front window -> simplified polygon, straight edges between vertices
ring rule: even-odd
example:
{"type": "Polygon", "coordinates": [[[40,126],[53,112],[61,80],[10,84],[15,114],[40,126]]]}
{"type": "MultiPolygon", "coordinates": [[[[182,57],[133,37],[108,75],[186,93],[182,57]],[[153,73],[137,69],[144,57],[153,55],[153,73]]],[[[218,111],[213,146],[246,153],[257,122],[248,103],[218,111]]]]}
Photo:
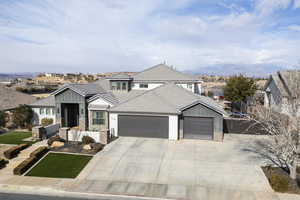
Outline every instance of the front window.
{"type": "Polygon", "coordinates": [[[194,84],[187,84],[187,88],[190,89],[192,89],[193,85],[194,84]]]}
{"type": "Polygon", "coordinates": [[[93,111],[92,114],[93,112],[92,117],[92,121],[93,125],[101,125],[105,124],[105,111],[93,111]]]}
{"type": "Polygon", "coordinates": [[[51,110],[49,109],[51,108],[46,108],[46,115],[50,115],[51,110]]]}
{"type": "Polygon", "coordinates": [[[40,108],[40,113],[41,115],[45,113],[45,108],[40,108]]]}
{"type": "Polygon", "coordinates": [[[139,87],[142,88],[148,88],[148,84],[140,84],[139,87]]]}

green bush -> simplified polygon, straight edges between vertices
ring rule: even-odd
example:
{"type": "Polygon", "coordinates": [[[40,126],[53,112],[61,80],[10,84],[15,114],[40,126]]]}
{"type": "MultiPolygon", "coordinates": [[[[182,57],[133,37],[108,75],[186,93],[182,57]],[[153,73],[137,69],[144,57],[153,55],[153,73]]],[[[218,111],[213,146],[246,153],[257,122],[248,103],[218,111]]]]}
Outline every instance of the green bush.
{"type": "Polygon", "coordinates": [[[27,144],[20,144],[20,145],[12,147],[4,152],[4,154],[5,158],[10,159],[11,159],[17,156],[20,152],[21,151],[25,149],[31,145],[27,144]]]}
{"type": "Polygon", "coordinates": [[[0,111],[0,127],[5,127],[7,114],[3,111],[0,111]]]}
{"type": "Polygon", "coordinates": [[[40,147],[34,151],[30,154],[30,157],[36,157],[38,159],[42,158],[49,150],[49,148],[45,146],[41,147],[40,147]]]}
{"type": "Polygon", "coordinates": [[[41,125],[43,126],[47,126],[53,124],[53,119],[51,118],[43,118],[41,121],[41,125]]]}
{"type": "Polygon", "coordinates": [[[8,161],[2,158],[0,158],[0,169],[4,168],[8,162],[8,161]]]}
{"type": "Polygon", "coordinates": [[[288,190],[289,182],[289,177],[281,175],[274,174],[269,177],[269,181],[272,188],[277,192],[286,192],[288,190]]]}
{"type": "Polygon", "coordinates": [[[95,143],[95,141],[92,137],[88,136],[83,136],[82,139],[82,143],[84,144],[88,144],[95,143]]]}
{"type": "Polygon", "coordinates": [[[35,164],[38,160],[36,157],[30,157],[28,158],[22,162],[15,168],[14,169],[13,171],[14,175],[22,175],[24,173],[35,164]]]}
{"type": "Polygon", "coordinates": [[[19,127],[26,128],[31,125],[32,119],[34,114],[32,108],[29,106],[25,105],[21,105],[15,109],[12,116],[14,124],[19,127]]]}
{"type": "Polygon", "coordinates": [[[51,146],[54,141],[64,142],[66,141],[59,136],[57,135],[54,136],[50,137],[47,142],[48,146],[51,146]]]}

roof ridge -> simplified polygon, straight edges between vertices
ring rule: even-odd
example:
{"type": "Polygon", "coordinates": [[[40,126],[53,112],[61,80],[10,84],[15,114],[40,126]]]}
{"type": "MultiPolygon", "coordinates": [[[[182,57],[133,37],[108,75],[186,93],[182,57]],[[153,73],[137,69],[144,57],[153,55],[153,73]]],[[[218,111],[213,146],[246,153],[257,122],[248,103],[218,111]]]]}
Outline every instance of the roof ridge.
{"type": "Polygon", "coordinates": [[[123,104],[128,102],[134,99],[144,95],[145,94],[150,93],[148,92],[153,92],[159,88],[160,88],[166,85],[167,84],[163,84],[151,90],[148,90],[142,93],[137,95],[137,96],[132,97],[117,105],[112,108],[120,107],[118,106],[122,105],[123,105],[123,104]]]}
{"type": "Polygon", "coordinates": [[[135,76],[139,74],[150,70],[156,67],[159,67],[157,66],[164,64],[162,63],[155,65],[149,68],[147,68],[133,75],[133,79],[134,77],[135,76]]]}

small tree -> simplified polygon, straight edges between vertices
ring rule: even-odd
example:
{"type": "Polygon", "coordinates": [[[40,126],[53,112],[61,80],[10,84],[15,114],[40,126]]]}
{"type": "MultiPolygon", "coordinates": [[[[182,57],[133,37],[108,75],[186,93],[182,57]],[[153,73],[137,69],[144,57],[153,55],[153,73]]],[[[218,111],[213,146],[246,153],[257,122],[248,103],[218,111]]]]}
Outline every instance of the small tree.
{"type": "Polygon", "coordinates": [[[224,88],[224,95],[225,99],[232,102],[236,102],[240,103],[240,105],[247,102],[247,98],[252,97],[254,95],[257,88],[257,87],[254,80],[251,78],[246,77],[242,75],[238,75],[240,76],[235,76],[231,77],[226,81],[226,85],[224,88]]]}
{"type": "Polygon", "coordinates": [[[41,125],[43,126],[47,126],[53,124],[53,119],[51,118],[43,118],[41,121],[41,125]]]}
{"type": "Polygon", "coordinates": [[[13,121],[18,127],[23,127],[21,128],[28,127],[30,124],[31,126],[32,119],[34,114],[32,108],[26,105],[20,105],[20,106],[16,108],[13,112],[13,117],[12,115],[13,121]]]}
{"type": "Polygon", "coordinates": [[[6,122],[6,118],[7,116],[5,112],[4,111],[0,111],[0,127],[5,127],[6,122]]]}

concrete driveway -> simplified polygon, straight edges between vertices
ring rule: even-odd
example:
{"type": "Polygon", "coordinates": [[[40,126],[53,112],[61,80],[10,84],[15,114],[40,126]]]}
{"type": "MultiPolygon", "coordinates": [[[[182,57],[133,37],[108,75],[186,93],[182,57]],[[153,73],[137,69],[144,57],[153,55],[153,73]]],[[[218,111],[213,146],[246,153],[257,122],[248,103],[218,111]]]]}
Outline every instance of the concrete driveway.
{"type": "MultiPolygon", "coordinates": [[[[260,155],[256,153],[257,148],[254,142],[263,140],[264,136],[234,135],[227,134],[223,142],[192,140],[171,141],[163,139],[135,138],[131,137],[121,137],[107,146],[101,153],[97,154],[80,175],[77,180],[89,182],[93,185],[98,182],[99,186],[118,193],[122,191],[122,183],[130,183],[139,184],[139,191],[147,192],[143,188],[150,184],[155,185],[168,186],[168,192],[172,194],[166,197],[185,198],[189,190],[193,190],[207,188],[216,190],[220,194],[220,190],[233,191],[240,191],[260,193],[272,193],[272,190],[260,167],[260,166],[266,162],[260,155]],[[110,184],[115,183],[108,188],[104,183],[110,184]]],[[[265,195],[263,199],[268,199],[265,195]]],[[[93,187],[97,190],[97,186],[93,187]]],[[[157,197],[162,197],[158,194],[157,197]]]]}

